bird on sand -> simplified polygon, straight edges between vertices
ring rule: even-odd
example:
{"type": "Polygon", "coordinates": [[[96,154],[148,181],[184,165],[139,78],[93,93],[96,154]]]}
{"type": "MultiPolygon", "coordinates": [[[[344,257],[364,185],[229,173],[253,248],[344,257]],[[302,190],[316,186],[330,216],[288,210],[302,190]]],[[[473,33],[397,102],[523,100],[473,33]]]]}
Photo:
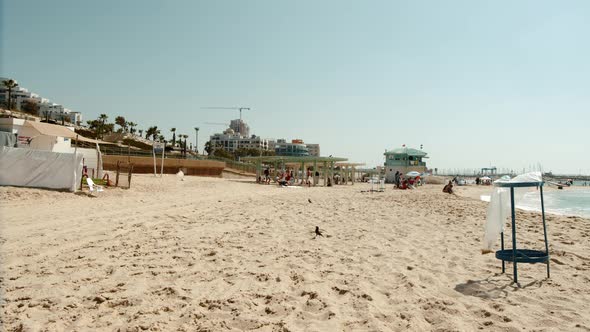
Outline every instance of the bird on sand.
{"type": "Polygon", "coordinates": [[[314,239],[318,236],[322,236],[323,238],[323,235],[320,230],[318,225],[317,227],[316,225],[315,231],[315,235],[314,239]]]}
{"type": "Polygon", "coordinates": [[[311,199],[308,199],[308,202],[311,203],[312,203],[311,199]]]}

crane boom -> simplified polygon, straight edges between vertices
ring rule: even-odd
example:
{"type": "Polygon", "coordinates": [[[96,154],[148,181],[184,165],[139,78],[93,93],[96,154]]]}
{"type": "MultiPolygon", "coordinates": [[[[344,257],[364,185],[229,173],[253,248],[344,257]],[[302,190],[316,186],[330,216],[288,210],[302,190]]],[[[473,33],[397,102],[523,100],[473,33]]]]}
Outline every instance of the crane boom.
{"type": "Polygon", "coordinates": [[[205,122],[205,124],[212,125],[220,125],[229,126],[229,124],[228,123],[224,123],[210,122],[205,122]]]}
{"type": "Polygon", "coordinates": [[[240,125],[241,127],[242,119],[242,111],[245,110],[251,110],[251,108],[247,107],[201,107],[201,109],[216,109],[235,110],[239,110],[240,118],[240,125]]]}

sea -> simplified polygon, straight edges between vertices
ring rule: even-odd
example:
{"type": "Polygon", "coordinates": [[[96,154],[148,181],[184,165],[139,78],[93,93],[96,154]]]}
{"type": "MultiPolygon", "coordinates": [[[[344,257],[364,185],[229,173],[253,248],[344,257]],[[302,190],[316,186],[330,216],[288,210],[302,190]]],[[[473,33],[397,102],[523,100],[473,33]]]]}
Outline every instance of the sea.
{"type": "MultiPolygon", "coordinates": [[[[586,218],[590,218],[590,187],[577,187],[575,186],[558,190],[544,191],[544,203],[546,212],[555,214],[573,216],[578,216],[586,218]]],[[[539,211],[541,210],[540,199],[539,193],[535,191],[536,192],[527,192],[517,206],[522,209],[528,210],[539,211]]]]}
{"type": "MultiPolygon", "coordinates": [[[[545,212],[554,214],[572,216],[577,216],[590,219],[590,186],[581,186],[567,187],[561,190],[544,190],[544,197],[545,212]]],[[[541,205],[539,192],[535,190],[526,193],[520,201],[516,205],[516,207],[525,210],[541,212],[541,205]]],[[[481,199],[489,202],[490,196],[482,194],[481,199]]]]}

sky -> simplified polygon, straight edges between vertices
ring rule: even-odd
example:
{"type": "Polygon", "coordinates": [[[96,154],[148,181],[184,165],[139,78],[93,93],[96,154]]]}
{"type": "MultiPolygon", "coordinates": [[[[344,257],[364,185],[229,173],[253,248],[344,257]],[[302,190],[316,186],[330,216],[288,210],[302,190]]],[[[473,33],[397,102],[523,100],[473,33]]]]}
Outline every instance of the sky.
{"type": "Polygon", "coordinates": [[[212,134],[225,128],[205,122],[226,122],[239,117],[238,111],[206,109],[202,107],[251,107],[242,115],[254,134],[267,138],[303,139],[306,143],[320,143],[321,155],[332,155],[373,166],[384,164],[383,151],[403,146],[421,147],[428,153],[427,167],[449,170],[494,166],[518,171],[539,168],[556,173],[590,174],[590,1],[451,1],[352,1],[334,0],[312,1],[163,1],[141,0],[113,1],[55,1],[1,0],[0,76],[13,78],[29,90],[82,114],[87,121],[105,112],[112,120],[120,114],[143,129],[156,124],[168,138],[172,126],[195,142],[195,127],[199,127],[199,150],[212,134]]]}

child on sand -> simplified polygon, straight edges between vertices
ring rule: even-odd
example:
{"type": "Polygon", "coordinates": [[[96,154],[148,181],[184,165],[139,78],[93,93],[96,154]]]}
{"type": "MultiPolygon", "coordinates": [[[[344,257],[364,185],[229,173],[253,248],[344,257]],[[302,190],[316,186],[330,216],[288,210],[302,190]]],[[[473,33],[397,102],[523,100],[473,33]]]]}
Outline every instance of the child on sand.
{"type": "Polygon", "coordinates": [[[453,184],[452,186],[452,181],[448,181],[450,182],[443,188],[443,192],[451,194],[453,194],[453,189],[452,191],[453,184]]]}

